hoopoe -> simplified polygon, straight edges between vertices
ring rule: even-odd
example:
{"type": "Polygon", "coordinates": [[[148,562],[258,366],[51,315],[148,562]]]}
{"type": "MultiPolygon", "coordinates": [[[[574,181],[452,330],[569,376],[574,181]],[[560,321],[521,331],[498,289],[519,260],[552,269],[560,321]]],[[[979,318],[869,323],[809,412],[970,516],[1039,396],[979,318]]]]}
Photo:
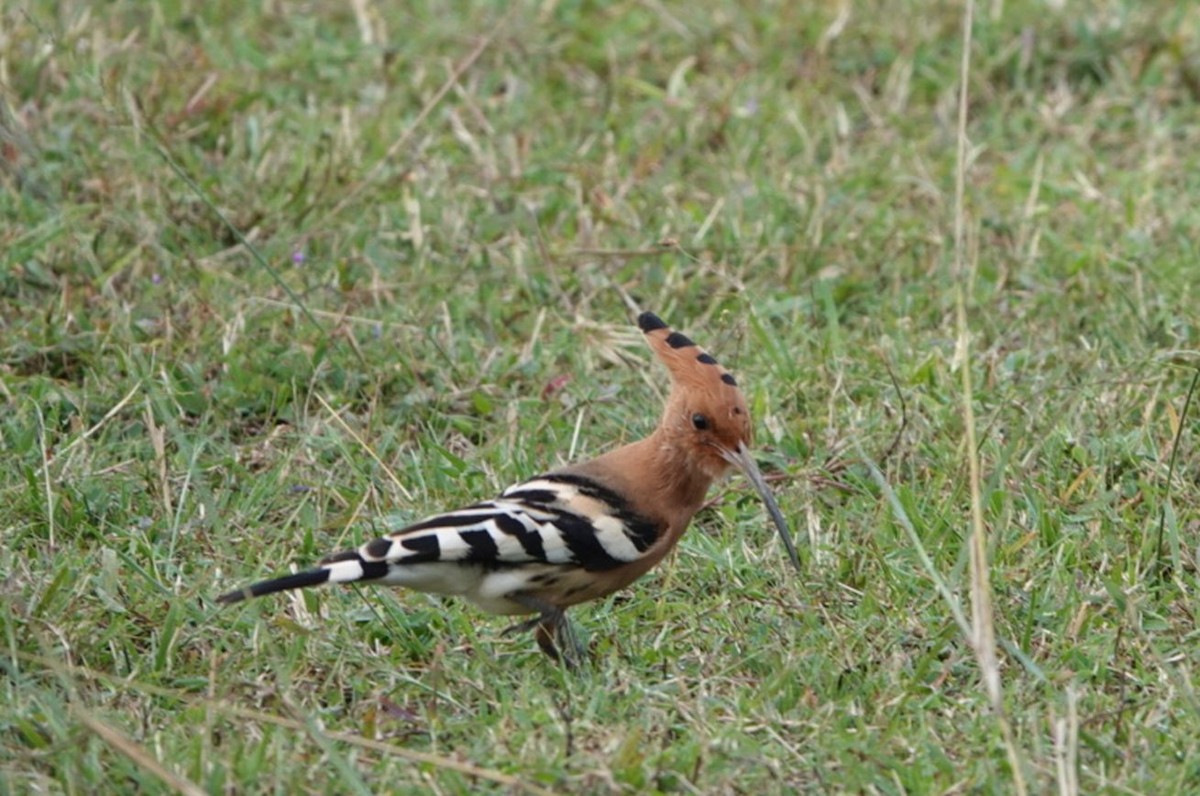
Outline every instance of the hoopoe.
{"type": "Polygon", "coordinates": [[[223,604],[286,590],[330,583],[370,582],[465,598],[488,613],[509,615],[534,614],[533,618],[507,629],[505,633],[534,629],[539,647],[552,658],[574,666],[585,656],[564,613],[569,606],[603,597],[625,587],[654,567],[677,544],[713,483],[733,467],[739,468],[759,492],[796,568],[802,567],[786,523],[749,450],[753,433],[746,401],[733,376],[685,335],[672,330],[656,315],[647,311],[638,317],[638,326],[671,375],[671,387],[660,423],[650,436],[594,458],[542,474],[508,488],[498,498],[434,516],[325,559],[315,568],[252,585],[217,598],[223,604]]]}

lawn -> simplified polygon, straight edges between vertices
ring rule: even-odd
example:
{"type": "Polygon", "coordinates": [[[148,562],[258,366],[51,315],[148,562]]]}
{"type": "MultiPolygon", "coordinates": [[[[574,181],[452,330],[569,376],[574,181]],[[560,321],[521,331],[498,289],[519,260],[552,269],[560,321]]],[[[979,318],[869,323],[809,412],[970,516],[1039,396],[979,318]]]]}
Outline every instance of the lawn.
{"type": "Polygon", "coordinates": [[[1200,532],[1200,256],[1200,6],[1163,0],[987,0],[974,9],[963,158],[958,157],[963,5],[954,3],[617,0],[380,3],[26,0],[0,9],[0,701],[0,793],[1017,793],[1177,793],[1200,782],[1200,640],[1195,621],[1200,532]],[[756,420],[757,457],[802,545],[804,572],[793,570],[752,488],[740,477],[721,484],[672,557],[625,592],[571,612],[593,650],[590,668],[564,672],[498,619],[456,602],[388,589],[330,588],[217,607],[217,594],[366,540],[385,526],[489,497],[522,478],[640,437],[654,427],[667,381],[632,321],[649,308],[707,348],[739,377],[756,420]]]}

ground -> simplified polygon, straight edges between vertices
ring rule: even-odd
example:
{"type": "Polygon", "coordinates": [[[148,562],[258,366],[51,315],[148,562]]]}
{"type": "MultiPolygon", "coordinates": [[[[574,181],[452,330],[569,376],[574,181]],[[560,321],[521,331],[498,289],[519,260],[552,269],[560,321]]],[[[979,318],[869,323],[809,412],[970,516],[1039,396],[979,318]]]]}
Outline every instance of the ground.
{"type": "Polygon", "coordinates": [[[972,29],[961,206],[955,198],[963,6],[957,3],[695,2],[254,2],[30,0],[0,10],[0,631],[0,792],[564,792],[1173,793],[1200,778],[1196,608],[1200,407],[1196,406],[1200,160],[1200,7],[1171,1],[979,2],[972,29]],[[638,309],[652,309],[714,353],[744,384],[757,425],[757,456],[803,545],[804,573],[793,571],[753,491],[739,478],[722,484],[670,560],[627,591],[571,613],[594,650],[590,669],[569,674],[471,607],[407,592],[332,588],[222,609],[214,596],[362,541],[383,526],[490,496],[518,479],[636,438],[654,426],[666,380],[632,324],[638,309]],[[980,636],[972,598],[994,612],[994,644],[980,636]],[[973,538],[986,541],[988,585],[970,563],[973,538]]]}

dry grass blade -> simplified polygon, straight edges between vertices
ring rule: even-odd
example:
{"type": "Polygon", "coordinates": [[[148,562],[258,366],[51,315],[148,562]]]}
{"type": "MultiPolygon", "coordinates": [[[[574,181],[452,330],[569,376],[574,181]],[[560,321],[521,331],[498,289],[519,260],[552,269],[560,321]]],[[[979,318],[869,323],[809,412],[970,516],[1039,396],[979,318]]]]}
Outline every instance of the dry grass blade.
{"type": "Polygon", "coordinates": [[[1026,794],[1021,762],[1005,711],[995,635],[986,532],[983,515],[980,468],[976,430],[970,356],[970,330],[967,314],[967,304],[971,281],[967,263],[965,232],[965,187],[968,97],[974,2],[967,0],[964,8],[957,133],[954,233],[954,281],[956,285],[956,310],[957,346],[961,377],[963,421],[969,472],[969,486],[971,511],[970,554],[970,586],[972,613],[970,641],[978,662],[985,692],[1001,728],[1016,793],[1026,794]]]}
{"type": "Polygon", "coordinates": [[[68,453],[99,431],[105,425],[123,410],[142,388],[142,380],[137,380],[121,399],[106,412],[102,418],[73,439],[58,452],[57,458],[62,459],[68,453]]]}
{"type": "Polygon", "coordinates": [[[1077,796],[1079,789],[1077,773],[1078,761],[1079,723],[1076,694],[1072,685],[1066,688],[1066,715],[1062,717],[1054,717],[1053,722],[1055,762],[1055,771],[1060,796],[1077,796]]]}
{"type": "Polygon", "coordinates": [[[35,407],[39,432],[38,439],[40,447],[42,464],[41,471],[45,496],[47,534],[50,550],[54,549],[56,545],[55,516],[55,493],[51,485],[50,468],[51,457],[46,444],[47,437],[45,420],[40,406],[35,407]]]}
{"type": "Polygon", "coordinates": [[[174,790],[187,796],[204,796],[205,791],[194,783],[179,776],[162,765],[149,751],[115,728],[104,723],[80,707],[73,706],[71,712],[77,720],[115,750],[158,778],[174,790]]]}
{"type": "Polygon", "coordinates": [[[316,398],[334,421],[338,423],[346,433],[350,435],[361,447],[383,470],[389,477],[405,499],[411,502],[414,498],[396,475],[393,469],[383,462],[375,452],[359,434],[351,428],[320,394],[316,394],[316,398]]]}

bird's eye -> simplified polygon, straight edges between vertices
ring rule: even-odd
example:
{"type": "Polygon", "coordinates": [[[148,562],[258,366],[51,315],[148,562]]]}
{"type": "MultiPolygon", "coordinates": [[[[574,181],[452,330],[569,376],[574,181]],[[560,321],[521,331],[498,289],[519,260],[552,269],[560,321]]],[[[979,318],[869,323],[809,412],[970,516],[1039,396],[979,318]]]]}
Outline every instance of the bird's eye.
{"type": "Polygon", "coordinates": [[[700,413],[694,413],[691,418],[693,426],[696,430],[703,431],[709,429],[710,425],[708,418],[704,415],[700,413]]]}

